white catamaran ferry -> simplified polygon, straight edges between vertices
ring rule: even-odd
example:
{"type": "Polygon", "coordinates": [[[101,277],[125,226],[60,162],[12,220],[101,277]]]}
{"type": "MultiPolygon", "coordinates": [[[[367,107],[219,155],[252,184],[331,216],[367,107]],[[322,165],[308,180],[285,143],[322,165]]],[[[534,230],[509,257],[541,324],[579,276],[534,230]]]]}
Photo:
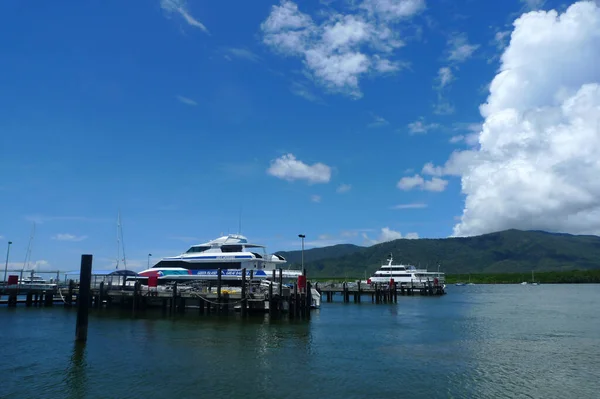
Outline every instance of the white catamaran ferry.
{"type": "MultiPolygon", "coordinates": [[[[163,258],[151,268],[140,272],[139,275],[145,277],[154,276],[178,280],[188,280],[199,279],[206,280],[217,279],[218,269],[221,269],[222,280],[236,280],[241,279],[242,269],[246,268],[246,273],[249,277],[252,271],[253,278],[268,278],[272,276],[272,271],[286,263],[286,259],[279,255],[266,253],[266,246],[248,243],[247,237],[237,234],[230,234],[201,244],[193,245],[184,253],[177,256],[163,258]]],[[[285,270],[281,271],[284,278],[296,278],[303,273],[299,270],[285,270]]]]}
{"type": "Polygon", "coordinates": [[[393,264],[393,257],[391,253],[386,264],[383,264],[366,282],[367,284],[382,283],[389,283],[392,278],[399,286],[414,284],[420,285],[429,283],[430,282],[434,285],[441,285],[445,288],[445,274],[442,272],[430,272],[426,269],[417,269],[414,265],[393,264]]]}

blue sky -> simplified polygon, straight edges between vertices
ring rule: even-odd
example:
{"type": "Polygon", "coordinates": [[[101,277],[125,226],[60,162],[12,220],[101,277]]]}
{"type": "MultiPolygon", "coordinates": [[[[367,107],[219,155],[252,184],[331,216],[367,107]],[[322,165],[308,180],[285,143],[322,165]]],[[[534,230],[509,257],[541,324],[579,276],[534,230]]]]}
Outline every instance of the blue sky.
{"type": "MultiPolygon", "coordinates": [[[[189,245],[237,231],[241,213],[242,233],[273,250],[300,249],[299,232],[307,235],[307,247],[349,242],[364,245],[396,237],[450,237],[464,206],[460,175],[437,173],[434,168],[445,163],[452,152],[472,147],[483,121],[479,106],[485,102],[515,19],[540,2],[512,0],[497,2],[466,0],[448,1],[394,0],[277,2],[264,0],[225,2],[194,0],[71,2],[25,2],[10,0],[0,3],[0,92],[0,171],[0,246],[11,240],[11,265],[17,267],[25,258],[33,223],[36,229],[30,261],[42,268],[68,270],[77,267],[81,253],[93,253],[96,267],[111,267],[116,256],[116,218],[120,210],[127,256],[132,267],[143,268],[150,252],[154,261],[185,251],[189,245]],[[431,174],[421,169],[430,162],[431,174]]],[[[542,9],[565,10],[564,2],[547,1],[542,9]]]]}

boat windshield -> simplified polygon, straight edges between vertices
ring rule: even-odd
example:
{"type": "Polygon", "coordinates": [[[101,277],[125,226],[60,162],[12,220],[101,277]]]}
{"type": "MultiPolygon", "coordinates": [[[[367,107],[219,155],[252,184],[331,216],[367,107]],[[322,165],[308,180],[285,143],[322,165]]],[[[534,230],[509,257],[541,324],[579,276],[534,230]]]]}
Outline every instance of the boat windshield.
{"type": "Polygon", "coordinates": [[[207,246],[194,246],[189,249],[188,250],[186,253],[194,253],[203,252],[209,249],[211,247],[207,246]]]}

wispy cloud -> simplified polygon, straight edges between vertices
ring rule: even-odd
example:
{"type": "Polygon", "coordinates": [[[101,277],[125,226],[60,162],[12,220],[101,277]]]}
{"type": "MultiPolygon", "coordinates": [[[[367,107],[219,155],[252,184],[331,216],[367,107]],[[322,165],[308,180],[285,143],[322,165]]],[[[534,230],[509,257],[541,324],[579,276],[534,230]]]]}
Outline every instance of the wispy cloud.
{"type": "Polygon", "coordinates": [[[387,126],[389,125],[389,122],[384,118],[380,116],[373,114],[372,115],[373,121],[366,125],[370,128],[375,128],[387,126]]]}
{"type": "Polygon", "coordinates": [[[473,54],[481,45],[470,44],[467,37],[466,33],[458,33],[453,35],[452,35],[448,41],[448,61],[462,63],[469,59],[473,54]]]}
{"type": "Polygon", "coordinates": [[[290,86],[290,90],[293,94],[315,103],[323,104],[323,100],[318,96],[314,94],[310,88],[306,85],[297,81],[293,81],[290,86]]]}
{"type": "Polygon", "coordinates": [[[443,67],[438,70],[438,76],[439,88],[443,88],[447,86],[448,84],[454,80],[454,76],[450,67],[443,67]]]}
{"type": "Polygon", "coordinates": [[[408,124],[407,126],[409,130],[410,134],[417,134],[426,133],[430,130],[435,129],[439,127],[439,124],[435,123],[431,123],[427,124],[421,116],[418,120],[408,124]]]}
{"type": "Polygon", "coordinates": [[[197,102],[187,97],[181,96],[182,95],[177,95],[176,98],[181,102],[184,104],[192,106],[196,106],[198,105],[197,102]]]}
{"type": "Polygon", "coordinates": [[[312,195],[310,199],[311,199],[311,202],[316,203],[320,203],[322,199],[320,195],[312,195]]]}
{"type": "Polygon", "coordinates": [[[243,48],[227,47],[228,48],[224,48],[225,53],[233,57],[250,61],[254,62],[258,62],[262,59],[259,56],[249,50],[243,48]]]}
{"type": "Polygon", "coordinates": [[[177,14],[183,18],[189,25],[200,29],[207,34],[211,34],[210,33],[204,24],[203,24],[192,16],[188,9],[187,3],[183,0],[161,0],[160,3],[162,9],[169,15],[173,14],[177,14]]]}
{"type": "Polygon", "coordinates": [[[521,0],[521,1],[525,6],[527,8],[530,10],[537,10],[541,8],[544,5],[545,1],[546,0],[521,0]]]}
{"type": "Polygon", "coordinates": [[[45,271],[50,272],[50,271],[55,272],[56,269],[51,265],[49,261],[41,259],[40,260],[30,261],[26,263],[24,262],[8,262],[7,266],[8,270],[19,271],[24,269],[28,270],[32,269],[41,272],[45,271]]]}
{"type": "Polygon", "coordinates": [[[341,184],[336,188],[336,192],[342,194],[340,193],[345,193],[351,190],[352,186],[349,184],[341,184]]]}
{"type": "Polygon", "coordinates": [[[77,236],[72,234],[64,233],[61,234],[57,234],[51,238],[58,241],[79,242],[84,240],[88,237],[85,235],[81,236],[77,236]]]}
{"type": "Polygon", "coordinates": [[[423,203],[410,203],[406,204],[399,204],[391,207],[391,209],[397,210],[408,209],[422,209],[427,207],[427,204],[423,203]]]}
{"type": "Polygon", "coordinates": [[[445,89],[450,83],[456,79],[455,72],[459,69],[458,65],[468,60],[481,45],[469,43],[466,33],[456,33],[451,35],[447,42],[446,57],[447,65],[440,68],[435,79],[436,83],[434,87],[438,92],[438,97],[437,101],[434,105],[434,113],[440,115],[448,115],[454,113],[454,108],[445,97],[445,89]]]}

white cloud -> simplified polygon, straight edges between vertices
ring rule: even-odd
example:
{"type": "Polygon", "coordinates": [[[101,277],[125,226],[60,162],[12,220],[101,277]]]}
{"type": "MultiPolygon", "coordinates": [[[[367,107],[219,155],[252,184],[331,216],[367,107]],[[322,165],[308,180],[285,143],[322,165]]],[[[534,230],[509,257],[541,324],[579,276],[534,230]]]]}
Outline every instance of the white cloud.
{"type": "Polygon", "coordinates": [[[359,86],[359,79],[367,74],[390,73],[399,70],[404,63],[390,60],[394,50],[404,45],[400,39],[396,23],[411,17],[423,10],[425,5],[424,0],[363,0],[350,13],[344,14],[336,11],[328,12],[327,18],[318,22],[299,10],[297,4],[288,0],[282,0],[280,4],[272,6],[270,15],[261,25],[264,43],[268,45],[281,54],[301,58],[307,72],[319,83],[332,92],[340,92],[355,98],[362,96],[359,86]]]}
{"type": "Polygon", "coordinates": [[[341,184],[336,188],[336,192],[339,193],[345,193],[351,190],[352,186],[349,184],[341,184]]]}
{"type": "Polygon", "coordinates": [[[278,178],[290,181],[299,180],[305,180],[310,183],[329,183],[331,176],[331,168],[323,163],[316,163],[312,165],[306,164],[299,160],[297,160],[293,154],[287,154],[271,161],[271,166],[267,169],[267,173],[278,178]]]}
{"type": "Polygon", "coordinates": [[[389,123],[387,120],[380,116],[376,115],[373,114],[372,117],[373,117],[373,121],[370,123],[368,125],[369,128],[374,128],[383,127],[389,125],[389,123]]]}
{"type": "Polygon", "coordinates": [[[0,235],[0,240],[4,240],[4,236],[0,235]]]}
{"type": "Polygon", "coordinates": [[[209,35],[208,29],[200,22],[191,15],[186,4],[185,0],[161,0],[160,3],[162,9],[169,14],[178,13],[189,25],[200,29],[209,35]]]}
{"type": "Polygon", "coordinates": [[[404,238],[407,239],[418,239],[419,237],[417,233],[411,232],[413,233],[408,233],[403,237],[401,233],[393,230],[387,227],[383,227],[378,237],[373,239],[371,238],[365,233],[362,234],[365,244],[369,245],[373,245],[381,243],[395,240],[404,238]]]}
{"type": "Polygon", "coordinates": [[[52,239],[60,241],[79,242],[84,240],[88,237],[86,236],[78,236],[66,233],[61,233],[63,234],[56,234],[56,235],[52,237],[52,239]]]}
{"type": "Polygon", "coordinates": [[[473,54],[480,46],[471,44],[468,41],[467,35],[463,33],[453,35],[448,41],[448,49],[449,53],[448,58],[449,61],[459,62],[463,62],[469,59],[473,54]]]}
{"type": "Polygon", "coordinates": [[[391,207],[391,209],[397,210],[408,209],[422,209],[427,207],[427,204],[423,203],[410,203],[406,204],[399,204],[391,207]]]}
{"type": "Polygon", "coordinates": [[[499,71],[492,81],[487,102],[479,107],[485,121],[479,136],[479,148],[453,153],[444,168],[447,173],[462,176],[462,191],[466,196],[461,222],[454,227],[454,236],[474,235],[511,228],[556,231],[578,234],[600,234],[600,121],[600,6],[592,2],[581,1],[573,4],[561,14],[554,10],[525,13],[516,20],[509,44],[502,55],[499,71]]]}
{"type": "Polygon", "coordinates": [[[187,105],[196,106],[197,104],[197,102],[189,98],[179,95],[177,95],[176,98],[181,102],[187,105]]]}
{"type": "Polygon", "coordinates": [[[450,82],[454,80],[454,77],[452,71],[450,67],[443,67],[438,70],[438,74],[439,88],[443,88],[449,84],[450,82]]]}
{"type": "Polygon", "coordinates": [[[411,134],[427,133],[429,130],[434,129],[439,127],[439,124],[435,123],[432,123],[428,124],[424,122],[423,118],[418,119],[418,120],[408,124],[407,126],[411,134]]]}
{"type": "Polygon", "coordinates": [[[322,196],[317,195],[313,195],[310,197],[311,201],[311,202],[318,203],[320,203],[322,198],[320,197],[322,196]]]}
{"type": "Polygon", "coordinates": [[[440,192],[444,191],[449,181],[437,177],[433,177],[429,180],[424,179],[423,177],[416,173],[414,176],[405,177],[401,178],[397,184],[397,187],[402,190],[407,191],[417,188],[425,191],[440,192]]]}
{"type": "Polygon", "coordinates": [[[443,174],[443,168],[438,166],[434,166],[433,163],[426,163],[423,167],[421,173],[426,175],[437,176],[442,176],[443,174]]]}
{"type": "Polygon", "coordinates": [[[258,62],[260,61],[260,57],[254,53],[246,49],[240,48],[228,47],[230,48],[225,48],[224,51],[229,55],[238,58],[254,62],[258,62]]]}

